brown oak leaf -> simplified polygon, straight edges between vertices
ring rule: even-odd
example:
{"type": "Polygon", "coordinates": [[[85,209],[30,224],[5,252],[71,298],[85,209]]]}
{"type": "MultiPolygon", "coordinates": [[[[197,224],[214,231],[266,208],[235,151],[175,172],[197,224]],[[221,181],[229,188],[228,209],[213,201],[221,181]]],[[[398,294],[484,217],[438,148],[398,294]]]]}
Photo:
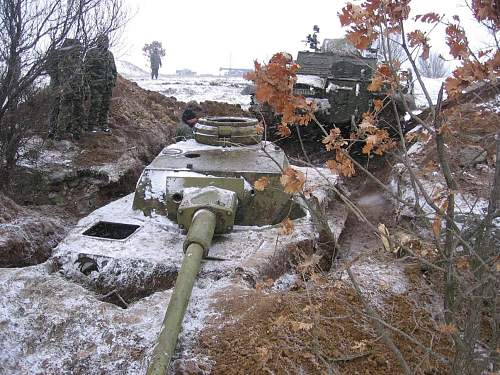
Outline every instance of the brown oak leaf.
{"type": "Polygon", "coordinates": [[[255,190],[259,191],[263,191],[268,186],[270,182],[268,177],[267,176],[263,176],[254,182],[254,186],[255,190]]]}
{"type": "Polygon", "coordinates": [[[288,167],[283,170],[282,176],[280,177],[280,181],[283,187],[285,192],[290,194],[297,193],[303,190],[304,185],[305,181],[305,175],[301,172],[290,167],[288,167]]]}

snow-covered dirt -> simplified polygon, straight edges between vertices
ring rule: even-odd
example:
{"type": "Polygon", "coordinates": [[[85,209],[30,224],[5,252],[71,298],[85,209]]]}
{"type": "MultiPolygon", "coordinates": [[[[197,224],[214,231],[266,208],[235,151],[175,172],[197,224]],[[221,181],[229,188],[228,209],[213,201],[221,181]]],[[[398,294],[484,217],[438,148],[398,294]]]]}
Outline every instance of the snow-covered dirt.
{"type": "Polygon", "coordinates": [[[241,94],[241,92],[250,82],[240,77],[212,76],[188,76],[166,75],[160,74],[157,80],[151,79],[150,74],[131,64],[123,61],[117,61],[117,71],[126,78],[135,82],[144,89],[158,92],[168,97],[175,97],[178,101],[188,102],[192,100],[199,102],[208,101],[215,101],[241,105],[244,108],[248,108],[250,101],[250,96],[241,94]]]}
{"type": "MultiPolygon", "coordinates": [[[[0,373],[71,374],[83,372],[91,374],[144,374],[171,292],[172,285],[183,257],[182,245],[184,236],[179,227],[164,217],[157,216],[147,217],[140,212],[132,210],[133,193],[108,205],[83,218],[55,250],[54,256],[42,265],[17,270],[0,269],[0,373]],[[140,225],[140,229],[124,241],[90,237],[81,234],[97,221],[109,221],[140,225]],[[122,305],[109,303],[113,294],[122,301],[122,305]]],[[[310,216],[295,221],[296,230],[290,235],[281,235],[279,226],[249,227],[236,227],[232,233],[215,237],[209,255],[225,260],[204,262],[194,289],[179,344],[177,356],[184,360],[192,358],[192,347],[207,318],[217,315],[219,306],[213,304],[213,294],[234,288],[252,288],[260,279],[277,278],[290,267],[291,248],[300,243],[315,241],[310,216]]],[[[323,206],[330,205],[329,221],[336,236],[340,235],[348,212],[338,203],[332,206],[327,189],[337,180],[324,181],[316,171],[304,169],[310,187],[323,206]]]]}

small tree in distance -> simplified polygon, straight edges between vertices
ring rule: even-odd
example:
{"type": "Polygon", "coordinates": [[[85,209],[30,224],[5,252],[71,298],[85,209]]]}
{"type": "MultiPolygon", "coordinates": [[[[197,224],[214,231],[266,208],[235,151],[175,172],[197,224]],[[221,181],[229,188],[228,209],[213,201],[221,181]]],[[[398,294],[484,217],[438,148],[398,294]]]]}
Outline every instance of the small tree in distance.
{"type": "Polygon", "coordinates": [[[165,56],[166,52],[166,51],[163,47],[161,42],[157,41],[152,41],[150,44],[146,43],[142,49],[144,55],[148,57],[148,59],[151,57],[155,50],[161,57],[165,56]]]}
{"type": "Polygon", "coordinates": [[[441,78],[445,77],[449,74],[449,70],[447,65],[443,58],[439,54],[431,51],[428,59],[418,58],[418,70],[424,77],[429,78],[441,78]]]}

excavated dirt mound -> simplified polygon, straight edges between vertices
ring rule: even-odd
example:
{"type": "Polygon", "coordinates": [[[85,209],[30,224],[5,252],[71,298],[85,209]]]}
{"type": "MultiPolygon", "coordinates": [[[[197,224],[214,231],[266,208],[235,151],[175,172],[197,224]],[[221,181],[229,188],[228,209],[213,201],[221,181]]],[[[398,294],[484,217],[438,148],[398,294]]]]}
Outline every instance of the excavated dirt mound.
{"type": "MultiPolygon", "coordinates": [[[[373,329],[363,311],[363,306],[352,287],[348,283],[317,278],[315,283],[298,282],[291,291],[281,292],[266,290],[241,290],[229,295],[220,295],[217,304],[225,307],[223,316],[211,322],[210,329],[204,331],[199,340],[200,355],[208,356],[211,360],[194,366],[185,365],[178,369],[178,373],[198,374],[202,373],[225,374],[327,374],[331,373],[352,374],[402,374],[401,369],[395,358],[373,329]]],[[[427,311],[406,296],[394,296],[388,295],[385,302],[391,309],[382,315],[390,324],[446,357],[450,344],[444,335],[437,334],[427,311]]],[[[446,367],[435,357],[426,357],[425,352],[400,335],[393,335],[393,339],[417,374],[446,374],[446,367]]]]}
{"type": "MultiPolygon", "coordinates": [[[[121,158],[126,154],[146,164],[154,158],[165,145],[171,143],[175,134],[176,127],[186,103],[178,101],[173,97],[167,97],[157,92],[144,90],[135,83],[129,81],[119,76],[114,89],[108,124],[112,130],[112,134],[94,133],[85,133],[78,145],[83,149],[81,153],[76,160],[76,165],[81,167],[107,163],[121,158]]],[[[249,116],[240,106],[210,101],[200,103],[205,116],[249,116]]]]}
{"type": "Polygon", "coordinates": [[[0,267],[19,267],[32,265],[44,262],[50,257],[52,250],[63,237],[66,233],[65,225],[65,221],[58,217],[48,217],[43,213],[36,210],[25,208],[18,205],[10,199],[0,195],[0,267]]]}
{"type": "Polygon", "coordinates": [[[88,167],[116,161],[125,155],[127,155],[144,163],[152,159],[161,149],[164,145],[170,143],[174,134],[178,118],[176,114],[181,104],[173,98],[167,98],[158,93],[144,90],[134,83],[126,80],[119,76],[113,92],[108,124],[112,131],[112,134],[100,133],[84,133],[78,144],[82,151],[75,160],[76,167],[88,167]]]}

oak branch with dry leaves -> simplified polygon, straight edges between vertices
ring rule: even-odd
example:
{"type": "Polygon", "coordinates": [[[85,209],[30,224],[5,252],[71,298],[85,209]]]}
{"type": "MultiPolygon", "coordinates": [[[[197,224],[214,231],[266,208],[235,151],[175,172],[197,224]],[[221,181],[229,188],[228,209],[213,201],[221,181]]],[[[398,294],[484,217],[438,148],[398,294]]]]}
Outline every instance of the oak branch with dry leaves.
{"type": "MultiPolygon", "coordinates": [[[[410,117],[425,129],[427,140],[435,146],[437,157],[434,163],[446,186],[438,198],[428,194],[414,171],[406,151],[406,146],[411,137],[424,137],[422,133],[404,137],[397,115],[398,141],[391,138],[386,130],[379,126],[379,119],[385,100],[374,100],[371,112],[364,113],[361,121],[347,138],[336,126],[326,131],[314,116],[314,107],[303,98],[292,93],[299,67],[286,54],[278,53],[266,64],[255,63],[255,72],[246,76],[256,84],[256,99],[261,103],[267,102],[276,113],[284,115],[277,131],[284,137],[290,135],[290,125],[318,125],[324,136],[321,144],[333,155],[325,164],[334,172],[347,177],[353,176],[358,168],[371,175],[349,155],[352,145],[360,142],[364,155],[382,155],[400,145],[400,149],[395,154],[408,171],[416,197],[414,205],[402,201],[424,219],[425,214],[418,200],[418,195],[433,212],[433,220],[424,220],[441,263],[436,267],[444,273],[442,282],[444,321],[437,330],[449,336],[452,343],[452,354],[449,359],[450,374],[478,374],[489,369],[498,372],[500,336],[498,329],[497,293],[491,298],[491,291],[498,291],[498,257],[492,237],[493,220],[499,216],[500,169],[497,163],[489,199],[487,213],[472,230],[472,234],[462,230],[457,220],[456,196],[457,186],[447,155],[445,140],[452,132],[452,124],[446,123],[441,108],[444,88],[451,99],[457,99],[473,84],[496,84],[500,75],[500,51],[498,39],[500,28],[500,10],[497,0],[463,0],[477,21],[491,32],[492,40],[488,47],[473,48],[459,16],[449,17],[435,13],[422,14],[411,17],[412,0],[366,0],[355,4],[348,2],[338,15],[342,25],[347,28],[347,39],[360,50],[367,49],[377,40],[382,40],[381,46],[388,51],[388,59],[377,67],[368,89],[373,92],[386,92],[388,96],[401,95],[402,62],[390,56],[389,40],[399,40],[408,61],[412,66],[429,106],[429,117],[424,120],[409,112],[410,117]],[[445,28],[445,39],[450,55],[459,61],[459,65],[446,80],[436,105],[432,100],[416,65],[416,58],[428,59],[432,50],[431,33],[438,25],[445,28]],[[489,320],[491,333],[488,344],[482,339],[485,319],[489,320]],[[417,26],[407,30],[408,23],[417,26]]],[[[366,308],[381,336],[399,360],[403,374],[414,374],[401,353],[391,340],[380,320],[367,303],[366,308]]],[[[300,192],[303,187],[300,176],[294,168],[286,168],[281,179],[286,191],[292,193],[300,192]]],[[[497,160],[500,153],[500,132],[496,132],[497,160]]],[[[291,221],[283,224],[283,233],[290,233],[291,221]]],[[[265,181],[258,181],[256,187],[265,188],[265,181]]],[[[388,231],[384,238],[390,247],[390,238],[388,231]]]]}

